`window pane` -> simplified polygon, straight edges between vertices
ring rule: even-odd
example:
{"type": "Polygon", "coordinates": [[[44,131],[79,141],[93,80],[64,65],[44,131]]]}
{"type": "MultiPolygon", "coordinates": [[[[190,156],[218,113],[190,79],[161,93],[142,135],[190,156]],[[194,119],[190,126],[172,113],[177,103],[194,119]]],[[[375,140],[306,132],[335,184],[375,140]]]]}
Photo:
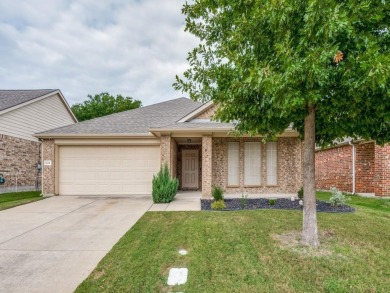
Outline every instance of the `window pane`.
{"type": "Polygon", "coordinates": [[[267,166],[266,164],[267,170],[267,184],[270,185],[276,185],[277,183],[277,143],[275,142],[268,142],[267,145],[267,166]]]}
{"type": "Polygon", "coordinates": [[[239,185],[239,143],[237,142],[229,142],[228,145],[228,185],[239,185]]]}
{"type": "Polygon", "coordinates": [[[261,142],[244,142],[244,155],[245,159],[244,164],[244,185],[261,185],[261,142]]]}

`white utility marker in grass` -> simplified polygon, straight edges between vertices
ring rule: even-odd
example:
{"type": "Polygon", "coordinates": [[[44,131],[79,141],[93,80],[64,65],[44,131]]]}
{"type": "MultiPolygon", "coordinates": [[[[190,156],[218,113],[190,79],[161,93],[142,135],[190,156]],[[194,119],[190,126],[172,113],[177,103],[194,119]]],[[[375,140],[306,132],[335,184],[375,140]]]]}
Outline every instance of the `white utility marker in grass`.
{"type": "Polygon", "coordinates": [[[168,280],[167,284],[171,286],[185,284],[187,280],[188,273],[188,269],[186,268],[172,268],[169,273],[168,280]]]}
{"type": "Polygon", "coordinates": [[[188,251],[187,253],[187,250],[181,249],[180,251],[179,249],[179,254],[182,255],[187,255],[188,251]]]}

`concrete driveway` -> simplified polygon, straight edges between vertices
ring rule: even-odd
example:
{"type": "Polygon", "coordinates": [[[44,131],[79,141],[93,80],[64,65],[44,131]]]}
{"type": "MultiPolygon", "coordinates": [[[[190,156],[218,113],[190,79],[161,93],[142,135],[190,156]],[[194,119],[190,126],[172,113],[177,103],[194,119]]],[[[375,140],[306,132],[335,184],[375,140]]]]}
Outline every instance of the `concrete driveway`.
{"type": "Polygon", "coordinates": [[[98,263],[127,230],[134,225],[143,214],[152,207],[151,196],[127,197],[92,197],[70,196],[58,196],[0,212],[0,292],[72,292],[90,273],[98,263]]]}

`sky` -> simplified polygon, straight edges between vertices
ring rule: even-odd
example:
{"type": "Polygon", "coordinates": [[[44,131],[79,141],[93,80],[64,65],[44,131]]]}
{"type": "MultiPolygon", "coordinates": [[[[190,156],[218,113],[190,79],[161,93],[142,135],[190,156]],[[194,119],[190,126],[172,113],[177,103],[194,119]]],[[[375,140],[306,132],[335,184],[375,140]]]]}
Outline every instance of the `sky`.
{"type": "Polygon", "coordinates": [[[85,100],[88,94],[97,94],[101,92],[108,92],[114,95],[120,94],[142,100],[143,106],[187,95],[173,89],[172,84],[176,74],[182,74],[188,66],[186,59],[187,53],[199,43],[196,38],[184,30],[185,18],[180,12],[185,0],[106,0],[102,1],[90,0],[0,0],[0,89],[60,89],[69,103],[73,104],[85,100]]]}

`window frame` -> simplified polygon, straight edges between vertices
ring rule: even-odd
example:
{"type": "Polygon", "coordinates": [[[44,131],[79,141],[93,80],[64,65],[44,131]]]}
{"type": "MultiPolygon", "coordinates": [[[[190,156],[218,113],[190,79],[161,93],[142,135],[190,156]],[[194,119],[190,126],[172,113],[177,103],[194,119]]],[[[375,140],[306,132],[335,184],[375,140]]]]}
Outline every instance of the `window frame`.
{"type": "Polygon", "coordinates": [[[263,149],[263,144],[259,141],[244,141],[243,144],[243,186],[246,187],[259,187],[263,186],[262,170],[263,164],[262,160],[263,158],[263,152],[262,147],[263,149]],[[258,176],[259,182],[258,184],[246,184],[245,180],[246,170],[246,164],[245,164],[247,156],[246,151],[246,144],[259,144],[260,158],[259,172],[258,176]]]}
{"type": "Polygon", "coordinates": [[[227,144],[227,154],[226,158],[227,160],[226,169],[227,167],[226,185],[228,187],[240,187],[240,173],[241,169],[240,158],[240,142],[232,141],[228,141],[227,144]],[[229,168],[229,145],[232,145],[230,144],[234,144],[238,146],[237,160],[237,172],[238,170],[237,177],[237,184],[230,184],[229,179],[229,173],[230,175],[229,168]]]}
{"type": "Polygon", "coordinates": [[[266,151],[265,164],[266,164],[265,175],[265,182],[266,186],[278,186],[279,184],[279,151],[278,142],[276,141],[266,142],[266,148],[265,146],[266,151]],[[276,179],[276,183],[269,183],[268,178],[268,173],[269,169],[268,164],[268,146],[271,142],[272,143],[275,145],[275,156],[276,154],[275,166],[276,170],[275,175],[276,179]]]}

